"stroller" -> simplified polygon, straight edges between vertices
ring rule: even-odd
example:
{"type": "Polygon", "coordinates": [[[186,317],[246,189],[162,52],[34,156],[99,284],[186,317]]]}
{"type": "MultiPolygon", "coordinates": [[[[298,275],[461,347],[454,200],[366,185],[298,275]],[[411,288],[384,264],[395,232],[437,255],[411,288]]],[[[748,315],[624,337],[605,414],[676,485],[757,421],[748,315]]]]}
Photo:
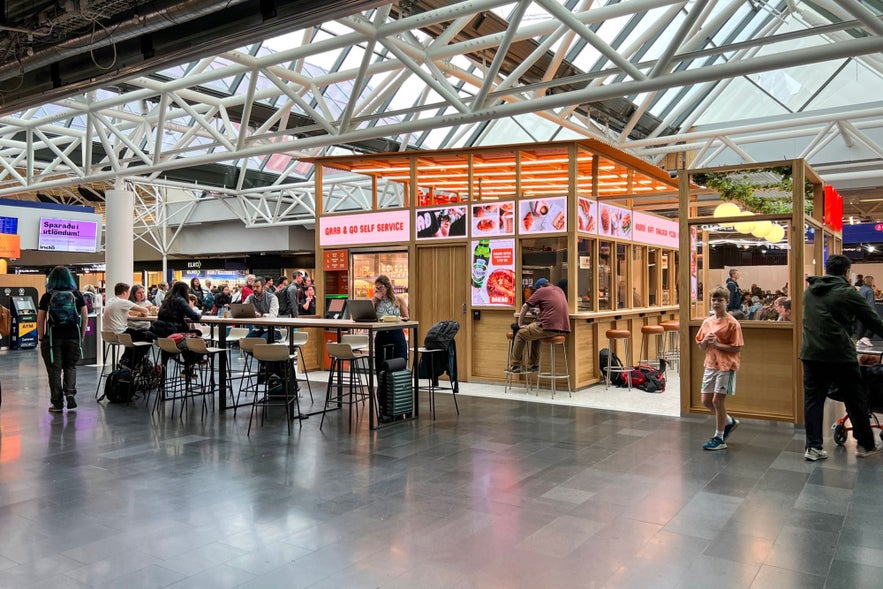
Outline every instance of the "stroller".
{"type": "MultiPolygon", "coordinates": [[[[881,439],[883,439],[883,428],[877,414],[883,412],[883,366],[880,362],[880,358],[874,357],[875,364],[861,364],[860,368],[862,380],[861,385],[866,395],[870,414],[870,425],[872,429],[879,430],[881,439]]],[[[844,415],[832,425],[834,442],[839,445],[844,445],[852,428],[849,424],[849,415],[844,415]]],[[[831,390],[828,397],[838,401],[836,390],[831,390]]]]}

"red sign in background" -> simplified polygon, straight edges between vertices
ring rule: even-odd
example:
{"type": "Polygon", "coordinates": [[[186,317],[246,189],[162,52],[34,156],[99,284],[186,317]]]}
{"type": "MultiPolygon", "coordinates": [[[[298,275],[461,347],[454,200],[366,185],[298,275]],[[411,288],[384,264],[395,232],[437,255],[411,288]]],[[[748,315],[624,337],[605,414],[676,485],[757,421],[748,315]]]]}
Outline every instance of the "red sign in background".
{"type": "Polygon", "coordinates": [[[833,186],[827,185],[824,189],[824,224],[832,229],[836,231],[842,231],[843,225],[843,201],[842,197],[833,186]]]}

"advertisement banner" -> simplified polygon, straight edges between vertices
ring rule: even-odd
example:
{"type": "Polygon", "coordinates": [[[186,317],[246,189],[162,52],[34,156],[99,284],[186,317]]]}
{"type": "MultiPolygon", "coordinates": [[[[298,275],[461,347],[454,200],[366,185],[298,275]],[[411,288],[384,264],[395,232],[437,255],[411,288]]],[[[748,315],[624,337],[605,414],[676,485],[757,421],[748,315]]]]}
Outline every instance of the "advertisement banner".
{"type": "Polygon", "coordinates": [[[634,211],[633,214],[634,221],[632,238],[634,242],[651,245],[656,245],[667,248],[676,249],[679,247],[678,233],[679,235],[678,223],[672,220],[659,217],[638,211],[634,211]]]}
{"type": "Polygon", "coordinates": [[[476,205],[472,205],[472,237],[490,237],[508,235],[514,235],[514,202],[503,202],[499,203],[476,205]]]}
{"type": "Polygon", "coordinates": [[[38,250],[43,251],[76,252],[92,253],[97,252],[98,223],[93,221],[47,218],[43,216],[40,220],[38,243],[38,250]]]}
{"type": "Polygon", "coordinates": [[[410,238],[409,210],[392,210],[376,213],[370,213],[346,215],[324,216],[319,219],[320,243],[321,247],[357,245],[390,242],[408,242],[410,238]]]}
{"type": "Polygon", "coordinates": [[[519,234],[525,234],[557,232],[567,231],[567,216],[566,197],[556,197],[554,198],[525,200],[519,201],[519,234]]]}
{"type": "Polygon", "coordinates": [[[598,206],[598,202],[583,197],[579,197],[578,202],[578,231],[593,234],[597,234],[597,226],[598,206]]]}
{"type": "Polygon", "coordinates": [[[514,306],[516,282],[515,277],[514,239],[487,240],[483,239],[472,241],[473,260],[471,280],[472,288],[472,304],[476,306],[514,306]]]}
{"type": "Polygon", "coordinates": [[[418,239],[441,239],[451,237],[466,237],[467,206],[456,206],[452,207],[440,207],[415,211],[415,225],[418,239]]]}
{"type": "Polygon", "coordinates": [[[601,203],[599,205],[599,217],[600,221],[599,234],[605,236],[616,238],[627,239],[632,239],[632,214],[630,210],[612,205],[601,203]]]}

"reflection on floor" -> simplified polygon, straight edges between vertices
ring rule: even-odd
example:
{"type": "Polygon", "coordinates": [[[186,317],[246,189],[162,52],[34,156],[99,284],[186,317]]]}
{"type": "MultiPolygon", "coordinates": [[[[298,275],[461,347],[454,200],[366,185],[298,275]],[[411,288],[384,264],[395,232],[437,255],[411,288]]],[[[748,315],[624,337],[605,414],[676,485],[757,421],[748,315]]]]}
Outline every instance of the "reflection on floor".
{"type": "Polygon", "coordinates": [[[110,406],[93,402],[96,369],[80,368],[80,408],[75,412],[50,415],[44,372],[36,352],[0,354],[3,403],[0,413],[0,588],[168,587],[181,588],[370,588],[399,589],[631,587],[676,588],[877,588],[883,575],[883,515],[880,508],[883,455],[857,460],[852,439],[841,449],[827,437],[828,461],[804,462],[802,431],[786,424],[746,421],[732,434],[727,451],[702,452],[711,427],[708,416],[670,417],[462,395],[458,418],[448,397],[439,399],[437,416],[369,433],[363,419],[349,436],[345,412],[331,415],[320,433],[316,417],[296,425],[290,438],[279,414],[246,437],[248,414],[186,412],[185,416],[154,415],[141,404],[110,406]]]}

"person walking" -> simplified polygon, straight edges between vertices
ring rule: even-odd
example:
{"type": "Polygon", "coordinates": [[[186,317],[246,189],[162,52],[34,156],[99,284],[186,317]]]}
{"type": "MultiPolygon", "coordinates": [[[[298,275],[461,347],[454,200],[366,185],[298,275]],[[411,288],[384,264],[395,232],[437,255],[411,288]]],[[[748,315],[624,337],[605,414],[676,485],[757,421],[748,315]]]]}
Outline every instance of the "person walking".
{"type": "Polygon", "coordinates": [[[804,370],[804,403],[806,438],[804,458],[810,462],[828,458],[822,441],[824,406],[829,390],[836,389],[844,403],[853,428],[853,435],[857,442],[857,457],[865,457],[883,450],[883,442],[876,439],[870,427],[867,401],[860,385],[860,371],[855,347],[850,336],[857,319],[875,333],[883,333],[883,322],[871,306],[847,280],[852,261],[844,255],[831,255],[825,265],[825,276],[808,277],[809,285],[803,296],[803,335],[800,356],[804,370]]]}
{"type": "Polygon", "coordinates": [[[57,265],[48,275],[46,283],[46,291],[40,298],[37,315],[37,329],[38,341],[41,345],[41,354],[46,366],[50,391],[50,403],[49,412],[58,413],[63,412],[65,400],[69,411],[77,408],[76,395],[76,367],[82,353],[82,340],[88,317],[87,304],[81,293],[77,290],[75,279],[68,268],[57,265]]]}
{"type": "Polygon", "coordinates": [[[703,446],[704,450],[714,451],[727,449],[726,440],[734,429],[739,425],[739,421],[727,414],[725,404],[727,396],[735,395],[736,373],[740,366],[740,351],[744,343],[740,323],[726,309],[730,296],[728,289],[718,286],[711,293],[711,305],[714,314],[704,320],[696,337],[696,342],[705,354],[704,369],[701,390],[701,399],[703,404],[715,417],[715,433],[703,446]]]}

